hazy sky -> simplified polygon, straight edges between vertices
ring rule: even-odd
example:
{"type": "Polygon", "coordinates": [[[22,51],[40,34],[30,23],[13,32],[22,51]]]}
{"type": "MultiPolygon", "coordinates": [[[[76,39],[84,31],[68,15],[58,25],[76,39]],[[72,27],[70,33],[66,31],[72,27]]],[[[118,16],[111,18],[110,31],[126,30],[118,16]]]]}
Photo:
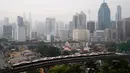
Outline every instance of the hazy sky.
{"type": "MultiPolygon", "coordinates": [[[[32,13],[33,20],[36,20],[45,21],[45,18],[48,17],[54,17],[58,20],[63,20],[61,21],[68,22],[70,20],[72,20],[72,15],[73,15],[77,12],[84,11],[86,14],[88,18],[88,10],[90,7],[91,11],[91,19],[93,20],[97,20],[97,12],[100,6],[103,1],[101,0],[0,0],[0,19],[3,19],[4,16],[8,16],[11,20],[15,21],[17,19],[15,19],[17,15],[23,15],[23,11],[24,12],[28,13],[26,15],[30,12],[32,13]]],[[[130,15],[130,0],[106,0],[106,1],[108,4],[111,10],[111,15],[112,17],[110,18],[114,19],[115,17],[116,9],[117,5],[121,5],[123,10],[123,17],[129,17],[130,15]]]]}

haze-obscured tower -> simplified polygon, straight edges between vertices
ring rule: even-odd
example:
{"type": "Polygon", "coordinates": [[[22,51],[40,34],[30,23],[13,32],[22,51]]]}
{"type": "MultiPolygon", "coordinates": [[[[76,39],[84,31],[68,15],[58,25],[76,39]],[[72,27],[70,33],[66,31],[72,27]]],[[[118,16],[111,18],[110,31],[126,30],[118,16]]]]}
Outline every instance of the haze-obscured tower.
{"type": "Polygon", "coordinates": [[[74,29],[78,29],[78,25],[79,27],[78,23],[79,25],[78,19],[79,21],[78,17],[78,13],[76,13],[73,17],[73,27],[74,29]]]}
{"type": "Polygon", "coordinates": [[[29,16],[29,20],[28,21],[30,25],[29,28],[30,26],[30,38],[31,38],[32,26],[33,28],[32,20],[32,16],[30,11],[29,16]]]}
{"type": "Polygon", "coordinates": [[[106,0],[103,0],[103,3],[102,3],[98,12],[98,28],[99,30],[103,30],[107,28],[110,28],[111,26],[110,12],[110,10],[106,2],[104,1],[106,0]]]}
{"type": "Polygon", "coordinates": [[[17,18],[18,30],[18,41],[25,41],[26,40],[26,36],[25,33],[26,35],[25,26],[23,21],[23,17],[19,16],[17,18]]]}
{"type": "Polygon", "coordinates": [[[82,29],[86,29],[86,15],[82,10],[79,14],[79,28],[82,29]]]}
{"type": "Polygon", "coordinates": [[[122,9],[120,5],[117,6],[117,11],[116,15],[115,19],[116,17],[116,22],[120,21],[122,18],[122,9]]]}
{"type": "Polygon", "coordinates": [[[78,14],[77,12],[73,17],[73,28],[76,29],[86,29],[86,14],[82,11],[78,14]]]}
{"type": "Polygon", "coordinates": [[[55,30],[56,19],[54,18],[46,18],[46,22],[47,30],[47,34],[50,34],[48,35],[53,34],[54,34],[55,30]]]}

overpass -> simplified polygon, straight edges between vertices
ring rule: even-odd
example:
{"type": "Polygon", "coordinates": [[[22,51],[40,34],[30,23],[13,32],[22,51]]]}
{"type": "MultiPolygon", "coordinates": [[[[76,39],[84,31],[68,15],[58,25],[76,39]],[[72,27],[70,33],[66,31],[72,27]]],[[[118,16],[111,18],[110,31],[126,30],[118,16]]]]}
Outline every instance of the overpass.
{"type": "Polygon", "coordinates": [[[31,70],[39,68],[51,66],[59,64],[75,63],[76,63],[89,61],[87,60],[102,60],[108,58],[114,58],[112,59],[120,58],[129,59],[130,57],[130,55],[119,55],[113,54],[109,54],[107,55],[96,55],[82,56],[67,57],[65,58],[66,57],[62,58],[56,58],[52,59],[44,60],[33,62],[23,64],[17,65],[13,67],[11,68],[13,69],[4,70],[0,71],[0,73],[16,73],[23,72],[29,70],[31,70]]]}

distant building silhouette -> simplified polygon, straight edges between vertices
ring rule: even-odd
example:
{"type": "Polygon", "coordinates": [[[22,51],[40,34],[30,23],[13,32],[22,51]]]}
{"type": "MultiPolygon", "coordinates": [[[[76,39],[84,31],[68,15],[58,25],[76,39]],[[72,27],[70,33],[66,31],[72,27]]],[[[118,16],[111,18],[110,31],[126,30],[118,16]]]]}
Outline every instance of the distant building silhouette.
{"type": "Polygon", "coordinates": [[[88,22],[87,23],[87,29],[90,30],[90,33],[94,33],[95,29],[95,22],[94,21],[90,21],[88,22]]]}
{"type": "Polygon", "coordinates": [[[23,17],[19,16],[17,16],[17,22],[18,26],[23,26],[23,17]]]}
{"type": "Polygon", "coordinates": [[[73,28],[76,29],[86,29],[86,14],[82,11],[78,14],[77,12],[73,17],[73,28]]]}
{"type": "Polygon", "coordinates": [[[122,9],[120,5],[117,6],[117,11],[116,15],[115,19],[116,17],[116,22],[120,21],[122,18],[122,9]]]}
{"type": "Polygon", "coordinates": [[[54,34],[55,29],[56,19],[54,18],[46,18],[46,22],[47,30],[47,34],[54,34]]]}

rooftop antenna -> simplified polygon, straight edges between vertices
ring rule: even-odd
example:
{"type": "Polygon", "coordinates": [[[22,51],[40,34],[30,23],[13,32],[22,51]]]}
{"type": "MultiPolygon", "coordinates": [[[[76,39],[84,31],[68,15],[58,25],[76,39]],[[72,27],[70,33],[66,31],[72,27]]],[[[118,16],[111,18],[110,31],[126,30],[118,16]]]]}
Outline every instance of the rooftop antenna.
{"type": "Polygon", "coordinates": [[[89,21],[90,21],[90,17],[91,11],[89,8],[88,13],[89,17],[89,21]]]}

